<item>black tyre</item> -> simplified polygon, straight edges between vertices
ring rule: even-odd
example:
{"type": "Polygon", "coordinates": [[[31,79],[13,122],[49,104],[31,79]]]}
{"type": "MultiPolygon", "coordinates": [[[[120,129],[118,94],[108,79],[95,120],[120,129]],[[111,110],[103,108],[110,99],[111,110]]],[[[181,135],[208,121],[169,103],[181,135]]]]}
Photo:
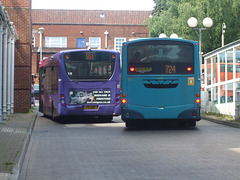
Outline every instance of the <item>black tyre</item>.
{"type": "Polygon", "coordinates": [[[196,120],[192,120],[188,122],[188,126],[191,127],[195,127],[196,125],[196,120]]]}

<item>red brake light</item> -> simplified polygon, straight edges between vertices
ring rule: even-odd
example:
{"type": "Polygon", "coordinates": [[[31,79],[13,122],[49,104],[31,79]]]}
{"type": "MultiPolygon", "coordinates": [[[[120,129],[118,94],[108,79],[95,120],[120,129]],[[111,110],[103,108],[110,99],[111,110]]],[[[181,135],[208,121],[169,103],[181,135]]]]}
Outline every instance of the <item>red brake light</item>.
{"type": "Polygon", "coordinates": [[[135,70],[134,66],[133,68],[132,66],[130,69],[131,72],[134,72],[135,70]]]}
{"type": "Polygon", "coordinates": [[[202,101],[200,99],[196,99],[196,103],[200,103],[202,101]]]}
{"type": "Polygon", "coordinates": [[[126,99],[122,99],[122,103],[125,104],[127,102],[126,99]]]}
{"type": "Polygon", "coordinates": [[[187,67],[187,71],[190,71],[188,72],[192,71],[192,67],[187,67]]]}

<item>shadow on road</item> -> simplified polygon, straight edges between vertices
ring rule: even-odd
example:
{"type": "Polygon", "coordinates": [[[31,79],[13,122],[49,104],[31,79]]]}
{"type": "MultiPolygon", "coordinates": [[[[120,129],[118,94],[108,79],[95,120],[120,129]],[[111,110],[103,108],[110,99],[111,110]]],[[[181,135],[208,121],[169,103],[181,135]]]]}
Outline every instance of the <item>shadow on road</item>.
{"type": "Polygon", "coordinates": [[[62,124],[78,124],[80,123],[85,124],[102,123],[115,123],[114,121],[106,119],[107,120],[103,119],[100,119],[96,116],[73,116],[69,117],[63,117],[60,119],[53,120],[57,123],[62,124]]]}

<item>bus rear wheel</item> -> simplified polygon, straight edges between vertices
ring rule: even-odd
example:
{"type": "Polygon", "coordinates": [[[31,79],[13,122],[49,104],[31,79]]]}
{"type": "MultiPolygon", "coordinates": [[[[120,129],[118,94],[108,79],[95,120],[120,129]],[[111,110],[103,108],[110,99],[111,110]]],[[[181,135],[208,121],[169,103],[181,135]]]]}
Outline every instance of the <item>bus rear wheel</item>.
{"type": "Polygon", "coordinates": [[[192,120],[188,122],[188,126],[191,127],[195,127],[196,125],[196,120],[192,120]]]}

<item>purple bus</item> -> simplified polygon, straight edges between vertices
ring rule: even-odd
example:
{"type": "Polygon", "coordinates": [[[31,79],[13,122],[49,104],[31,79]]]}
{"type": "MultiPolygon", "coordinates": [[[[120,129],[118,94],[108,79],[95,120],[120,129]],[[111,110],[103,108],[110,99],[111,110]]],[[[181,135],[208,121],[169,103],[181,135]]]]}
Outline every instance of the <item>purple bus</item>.
{"type": "Polygon", "coordinates": [[[39,111],[45,115],[50,116],[54,119],[66,116],[96,116],[100,119],[111,121],[113,117],[121,114],[120,85],[120,54],[118,51],[106,50],[76,49],[78,50],[70,50],[62,51],[40,62],[39,69],[39,80],[40,88],[39,111]]]}

